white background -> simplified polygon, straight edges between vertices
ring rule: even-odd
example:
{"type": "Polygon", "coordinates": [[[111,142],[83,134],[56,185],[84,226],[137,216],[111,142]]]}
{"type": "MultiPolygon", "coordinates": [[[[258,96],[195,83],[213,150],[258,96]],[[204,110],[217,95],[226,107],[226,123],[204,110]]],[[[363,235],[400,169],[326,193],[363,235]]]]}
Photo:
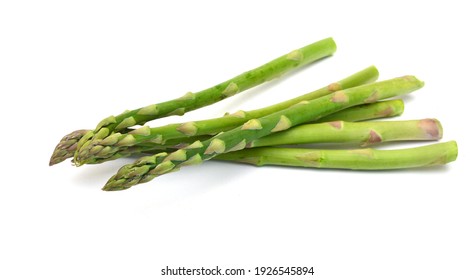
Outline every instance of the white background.
{"type": "MultiPolygon", "coordinates": [[[[253,268],[257,266],[314,266],[316,279],[474,279],[474,190],[471,177],[473,152],[471,123],[473,93],[471,88],[474,45],[472,39],[473,14],[465,1],[167,1],[6,1],[0,2],[0,89],[2,108],[0,214],[0,279],[163,279],[159,272],[166,266],[253,268]],[[100,190],[103,184],[122,165],[131,160],[120,160],[97,166],[72,167],[68,162],[48,168],[49,156],[59,139],[71,130],[94,127],[104,117],[206,88],[294,49],[329,36],[336,40],[339,49],[333,57],[203,110],[198,110],[182,118],[170,118],[155,124],[219,116],[228,111],[256,108],[308,92],[373,64],[379,68],[381,80],[412,73],[427,83],[423,89],[406,98],[406,111],[400,119],[436,117],[444,124],[445,140],[458,140],[459,160],[444,167],[410,171],[380,172],[329,171],[249,166],[211,162],[168,175],[126,191],[109,193],[100,190]]],[[[227,279],[251,279],[259,277],[246,276],[227,279]]]]}

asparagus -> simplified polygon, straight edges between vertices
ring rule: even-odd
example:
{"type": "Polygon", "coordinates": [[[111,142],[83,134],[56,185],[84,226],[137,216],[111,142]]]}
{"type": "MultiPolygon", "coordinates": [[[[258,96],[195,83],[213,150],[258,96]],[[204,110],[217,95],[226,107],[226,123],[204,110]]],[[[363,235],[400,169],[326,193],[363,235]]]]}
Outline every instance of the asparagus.
{"type": "MultiPolygon", "coordinates": [[[[356,122],[336,121],[313,124],[305,124],[301,125],[257,139],[247,144],[246,148],[266,147],[272,146],[327,143],[328,144],[356,144],[363,147],[387,142],[400,141],[421,141],[438,140],[442,138],[443,131],[440,122],[435,119],[422,119],[420,120],[396,121],[364,122],[356,122]]],[[[127,150],[127,156],[139,153],[155,154],[165,151],[171,151],[184,148],[190,144],[184,142],[173,146],[165,146],[149,143],[145,143],[134,146],[127,150]]]]}
{"type": "MultiPolygon", "coordinates": [[[[348,121],[359,121],[380,118],[397,116],[403,114],[404,105],[403,101],[399,99],[395,100],[382,101],[369,104],[365,104],[345,109],[318,120],[318,122],[339,120],[348,121]]],[[[167,147],[170,148],[182,148],[182,145],[186,145],[197,140],[201,141],[206,140],[209,136],[199,136],[197,137],[189,137],[173,139],[166,142],[166,145],[155,144],[148,142],[141,143],[130,147],[114,155],[114,158],[119,158],[129,156],[143,151],[156,150],[163,150],[167,147]],[[139,145],[139,149],[135,148],[139,145]]],[[[78,130],[64,137],[56,147],[54,152],[50,160],[50,166],[61,162],[73,156],[77,142],[88,130],[78,130]]],[[[102,160],[98,158],[92,163],[101,163],[113,158],[102,160]]]]}
{"type": "Polygon", "coordinates": [[[336,45],[332,38],[327,38],[293,51],[254,69],[241,74],[231,79],[199,92],[195,93],[190,92],[177,99],[155,104],[149,106],[128,111],[119,115],[108,117],[101,121],[93,131],[86,133],[78,143],[75,159],[76,164],[82,162],[78,156],[82,154],[77,151],[92,149],[90,147],[91,140],[97,140],[104,139],[115,132],[137,125],[143,124],[150,120],[173,115],[182,115],[187,112],[206,106],[273,79],[282,75],[293,69],[298,68],[325,57],[332,55],[336,49],[336,45]]]}
{"type": "Polygon", "coordinates": [[[121,152],[131,146],[148,141],[160,144],[165,144],[167,140],[202,135],[210,135],[229,130],[241,125],[250,119],[254,119],[262,117],[271,113],[285,109],[300,102],[315,99],[329,94],[338,90],[372,82],[378,77],[378,71],[373,65],[344,79],[317,90],[292,99],[259,109],[246,112],[242,110],[219,118],[166,125],[160,127],[152,128],[145,126],[127,133],[116,133],[109,135],[101,136],[91,140],[76,153],[75,158],[76,165],[89,164],[94,163],[98,160],[103,161],[108,158],[113,159],[120,157],[121,152]]]}
{"type": "MultiPolygon", "coordinates": [[[[385,142],[410,140],[408,141],[421,140],[439,140],[442,136],[442,127],[438,120],[434,119],[425,119],[421,120],[380,122],[362,122],[358,123],[343,121],[335,121],[323,123],[300,125],[284,131],[262,137],[247,144],[247,147],[257,147],[283,145],[310,144],[323,143],[347,143],[358,144],[365,146],[385,142]]],[[[141,143],[124,150],[116,155],[114,159],[141,153],[155,154],[165,151],[171,151],[184,148],[193,142],[198,141],[205,141],[211,137],[205,136],[200,136],[183,139],[173,139],[178,141],[171,140],[167,145],[162,145],[151,143],[141,143]]],[[[380,106],[379,102],[372,104],[366,104],[367,107],[373,106],[375,110],[386,107],[391,103],[396,105],[404,103],[400,100],[392,100],[383,102],[385,106],[380,106]]],[[[342,115],[349,120],[352,115],[360,120],[363,116],[359,107],[353,115],[349,112],[342,115]]],[[[368,118],[376,115],[372,111],[365,109],[368,118]]],[[[105,162],[97,159],[95,163],[100,163],[105,162]]],[[[349,111],[354,108],[349,108],[342,111],[349,111]]]]}
{"type": "Polygon", "coordinates": [[[412,76],[402,77],[339,91],[310,101],[304,101],[283,110],[258,119],[252,119],[241,126],[223,133],[203,142],[197,141],[190,145],[169,154],[165,152],[141,158],[134,163],[122,167],[106,184],[103,189],[108,191],[115,190],[123,190],[137,184],[147,182],[161,175],[178,170],[183,166],[199,164],[220,154],[244,149],[248,143],[272,133],[283,131],[295,126],[330,114],[352,106],[358,105],[409,93],[422,87],[424,83],[412,76]]]}
{"type": "MultiPolygon", "coordinates": [[[[404,106],[403,100],[399,99],[394,100],[390,100],[377,102],[369,104],[365,104],[348,108],[335,113],[323,118],[318,119],[315,123],[319,123],[339,120],[344,121],[352,122],[369,120],[373,119],[397,116],[403,114],[404,106]]],[[[211,136],[197,136],[199,137],[194,137],[173,139],[168,141],[161,146],[164,148],[182,148],[191,143],[197,140],[202,141],[209,139],[211,136]]],[[[142,143],[144,145],[150,143],[142,143]]],[[[139,147],[142,144],[138,144],[139,147]]],[[[318,130],[315,129],[313,132],[318,130]]]]}
{"type": "Polygon", "coordinates": [[[343,143],[350,144],[355,143],[363,146],[367,146],[384,142],[412,140],[438,140],[442,138],[442,127],[439,121],[435,119],[423,119],[421,120],[398,121],[362,122],[357,123],[353,122],[336,121],[323,123],[301,125],[288,130],[272,134],[252,141],[247,144],[247,148],[270,146],[321,143],[343,143]]]}
{"type": "Polygon", "coordinates": [[[61,162],[68,158],[72,157],[76,151],[78,142],[85,134],[89,132],[89,130],[81,129],[83,130],[77,130],[70,133],[63,137],[57,145],[54,150],[49,163],[50,166],[61,162]]]}
{"type": "Polygon", "coordinates": [[[325,122],[341,120],[346,121],[353,121],[351,122],[359,121],[382,118],[391,117],[401,115],[404,110],[404,102],[400,99],[395,100],[391,100],[378,102],[370,104],[364,104],[356,106],[343,110],[322,118],[318,119],[318,122],[325,122]]]}
{"type": "Polygon", "coordinates": [[[456,141],[449,141],[449,142],[433,144],[414,148],[391,150],[377,150],[369,148],[352,150],[329,150],[286,148],[267,147],[247,149],[219,155],[214,159],[229,161],[246,163],[258,166],[269,165],[320,168],[348,169],[357,170],[379,170],[398,169],[442,165],[456,160],[458,152],[456,141]]]}

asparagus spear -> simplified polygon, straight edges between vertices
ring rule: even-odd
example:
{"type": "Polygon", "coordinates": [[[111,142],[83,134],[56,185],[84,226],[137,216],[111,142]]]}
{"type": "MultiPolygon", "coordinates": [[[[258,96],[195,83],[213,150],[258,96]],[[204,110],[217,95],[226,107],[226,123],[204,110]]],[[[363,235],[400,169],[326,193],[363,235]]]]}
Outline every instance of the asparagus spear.
{"type": "Polygon", "coordinates": [[[258,166],[269,165],[321,168],[348,169],[357,170],[377,170],[398,169],[442,165],[456,160],[458,151],[456,141],[450,141],[449,142],[433,144],[414,148],[391,150],[377,150],[369,148],[353,150],[329,150],[286,148],[267,147],[247,149],[219,155],[214,159],[229,161],[246,163],[258,166]]]}
{"type": "MultiPolygon", "coordinates": [[[[334,121],[346,121],[351,122],[362,121],[381,118],[397,116],[403,114],[404,106],[403,100],[399,99],[391,100],[383,101],[351,107],[340,111],[320,119],[316,120],[316,123],[320,123],[334,121]]],[[[200,136],[196,137],[172,139],[161,145],[164,148],[182,148],[191,143],[197,140],[202,141],[209,139],[210,136],[200,136]]],[[[310,134],[309,125],[305,131],[306,134],[310,134]]],[[[318,130],[314,127],[313,133],[318,130]]],[[[149,143],[143,143],[144,145],[149,143]]],[[[139,147],[142,144],[138,144],[139,147]]],[[[266,138],[271,136],[267,136],[266,138]]]]}
{"type": "Polygon", "coordinates": [[[153,141],[154,143],[163,144],[172,139],[202,135],[211,135],[234,128],[242,124],[251,119],[259,118],[274,112],[282,110],[303,101],[315,99],[329,94],[338,90],[352,87],[374,81],[378,76],[378,71],[373,65],[348,77],[338,82],[333,83],[320,89],[298,97],[263,108],[246,112],[241,110],[233,114],[227,115],[223,117],[205,120],[165,125],[160,127],[152,128],[145,126],[127,133],[115,133],[106,137],[98,137],[89,141],[87,146],[83,146],[80,151],[76,153],[75,158],[76,165],[91,164],[98,160],[103,161],[108,158],[115,159],[117,154],[119,154],[128,147],[136,145],[145,141],[153,141]]]}
{"type": "MultiPolygon", "coordinates": [[[[241,74],[231,79],[197,93],[188,93],[177,99],[155,104],[149,106],[128,111],[119,115],[106,118],[99,123],[94,131],[88,132],[78,143],[77,150],[89,150],[90,140],[97,140],[104,139],[115,132],[137,125],[143,124],[151,120],[172,115],[182,115],[187,112],[209,105],[248,89],[280,76],[295,68],[299,68],[310,63],[333,54],[337,48],[332,38],[327,38],[293,51],[254,69],[241,74]]],[[[78,158],[81,153],[76,152],[74,161],[80,164],[82,161],[78,158]]]]}
{"type": "Polygon", "coordinates": [[[352,121],[352,122],[383,118],[397,116],[402,114],[404,110],[404,102],[400,99],[395,100],[382,101],[369,104],[364,104],[356,106],[334,113],[322,118],[318,119],[318,122],[325,122],[342,120],[345,121],[352,121]]]}
{"type": "MultiPolygon", "coordinates": [[[[313,124],[305,124],[301,125],[257,139],[247,144],[245,148],[267,147],[272,146],[327,143],[332,144],[342,143],[347,144],[356,144],[364,147],[370,145],[396,141],[417,141],[438,140],[442,138],[443,131],[440,122],[435,119],[422,119],[420,120],[396,121],[364,122],[356,122],[337,121],[313,124]]],[[[173,146],[166,146],[149,143],[144,143],[134,146],[123,152],[122,156],[128,156],[133,154],[142,153],[152,154],[184,148],[190,144],[184,142],[173,146]]]]}
{"type": "Polygon", "coordinates": [[[250,143],[257,139],[273,133],[286,130],[292,127],[333,113],[349,107],[409,93],[422,87],[424,83],[412,76],[402,77],[339,91],[310,101],[304,101],[287,109],[274,113],[258,119],[251,119],[242,126],[220,134],[204,142],[198,141],[184,148],[169,154],[163,153],[141,158],[132,164],[126,165],[119,170],[117,174],[108,181],[102,190],[123,190],[137,184],[147,182],[158,176],[177,170],[183,166],[199,164],[220,154],[243,149],[250,143]]]}
{"type": "MultiPolygon", "coordinates": [[[[365,104],[345,109],[318,120],[320,122],[340,120],[347,121],[360,121],[380,118],[397,116],[403,114],[404,105],[403,101],[399,99],[395,100],[382,101],[369,104],[365,104]]],[[[175,147],[182,148],[182,145],[186,145],[197,140],[203,141],[207,139],[207,136],[199,136],[197,137],[187,137],[174,139],[167,141],[165,145],[161,145],[148,142],[141,143],[126,149],[114,155],[114,158],[108,158],[103,161],[98,158],[92,163],[101,163],[105,161],[128,156],[141,152],[145,150],[163,150],[170,147],[175,147]],[[137,150],[136,146],[140,147],[137,150]]],[[[88,130],[78,130],[64,137],[57,146],[50,160],[50,166],[61,162],[73,156],[77,142],[88,130]]]]}
{"type": "Polygon", "coordinates": [[[252,141],[247,144],[247,148],[256,147],[302,144],[321,143],[355,143],[363,146],[367,146],[384,142],[412,140],[438,140],[442,138],[442,127],[439,121],[435,119],[423,119],[421,120],[395,121],[365,122],[351,122],[337,121],[322,123],[301,125],[288,130],[272,134],[252,141]]]}

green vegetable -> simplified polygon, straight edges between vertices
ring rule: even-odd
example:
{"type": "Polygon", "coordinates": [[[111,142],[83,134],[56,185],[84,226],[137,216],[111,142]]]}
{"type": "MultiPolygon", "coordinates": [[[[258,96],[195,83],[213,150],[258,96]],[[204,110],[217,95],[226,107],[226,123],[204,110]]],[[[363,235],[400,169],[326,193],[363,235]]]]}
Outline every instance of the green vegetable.
{"type": "Polygon", "coordinates": [[[397,116],[402,114],[404,110],[404,103],[400,98],[395,100],[382,101],[369,104],[364,104],[348,108],[322,118],[318,119],[318,122],[325,122],[341,120],[354,122],[359,121],[382,118],[391,117],[397,116]]]}
{"type": "Polygon", "coordinates": [[[203,161],[208,160],[220,154],[244,149],[248,143],[272,133],[283,131],[300,124],[320,118],[349,107],[358,105],[409,93],[422,87],[423,83],[411,75],[343,90],[309,101],[303,101],[286,109],[258,119],[252,119],[239,127],[223,133],[203,142],[197,141],[186,147],[169,154],[163,153],[138,159],[134,164],[127,165],[121,168],[116,175],[111,178],[103,188],[105,190],[123,190],[137,184],[147,182],[158,176],[177,170],[183,166],[198,164],[203,161]]]}
{"type": "MultiPolygon", "coordinates": [[[[188,93],[177,99],[155,104],[125,112],[116,116],[111,116],[101,121],[93,131],[86,133],[78,143],[76,152],[74,158],[75,164],[80,165],[86,161],[80,158],[84,156],[83,151],[89,152],[96,147],[91,147],[91,142],[95,143],[106,138],[114,133],[136,125],[141,125],[151,120],[173,115],[182,115],[187,112],[209,105],[248,89],[280,76],[291,70],[298,68],[325,57],[332,55],[336,50],[336,45],[332,38],[327,38],[291,52],[254,69],[241,74],[231,79],[197,93],[188,93]]],[[[122,142],[125,145],[129,145],[128,139],[122,142]]]]}
{"type": "Polygon", "coordinates": [[[321,143],[354,143],[365,146],[386,142],[396,141],[431,140],[439,140],[442,136],[442,127],[438,120],[434,119],[422,119],[422,120],[366,122],[351,122],[337,121],[315,124],[305,124],[260,138],[248,143],[246,147],[255,147],[302,144],[321,143]]]}
{"type": "MultiPolygon", "coordinates": [[[[438,120],[434,119],[424,119],[420,120],[373,122],[360,122],[356,123],[352,122],[338,121],[314,124],[305,124],[291,128],[285,131],[275,133],[255,140],[247,144],[247,148],[288,145],[311,144],[334,144],[338,143],[351,144],[356,144],[362,146],[367,146],[386,142],[401,141],[417,141],[438,140],[442,138],[442,127],[438,120]]],[[[122,156],[128,156],[141,153],[154,154],[166,151],[167,152],[187,147],[190,143],[183,142],[173,146],[165,146],[149,143],[145,143],[134,146],[122,152],[122,156]]]]}
{"type": "Polygon", "coordinates": [[[352,87],[374,81],[378,76],[378,71],[373,65],[344,79],[312,92],[274,105],[251,111],[240,111],[223,117],[205,120],[165,125],[160,127],[152,128],[145,126],[127,133],[115,133],[106,137],[98,137],[90,141],[88,145],[83,147],[76,155],[75,160],[78,165],[95,163],[97,160],[104,161],[109,158],[114,159],[124,150],[132,146],[148,141],[160,144],[165,144],[168,140],[203,135],[211,135],[232,129],[241,125],[250,119],[257,118],[282,110],[303,101],[315,99],[329,94],[338,90],[352,87]]]}
{"type": "MultiPolygon", "coordinates": [[[[352,121],[359,121],[380,118],[397,116],[403,114],[404,104],[402,100],[394,100],[382,101],[369,104],[365,104],[348,108],[330,115],[324,118],[319,119],[318,122],[335,120],[352,121]]],[[[145,142],[129,147],[113,155],[113,157],[102,160],[98,158],[92,163],[101,163],[105,161],[128,156],[150,150],[164,150],[167,148],[181,148],[188,144],[197,140],[203,141],[211,137],[209,136],[199,136],[195,137],[188,137],[173,139],[168,141],[164,144],[160,145],[155,143],[145,142]]],[[[61,162],[73,156],[76,148],[77,142],[88,130],[78,130],[64,137],[56,147],[54,152],[50,160],[50,166],[61,162]]]]}
{"type": "Polygon", "coordinates": [[[287,148],[268,147],[247,149],[220,155],[214,159],[252,164],[257,166],[272,165],[301,167],[342,169],[363,170],[381,170],[411,168],[442,165],[456,160],[458,152],[456,141],[449,141],[449,142],[433,144],[414,148],[391,150],[377,150],[369,148],[353,150],[330,150],[287,148]]]}

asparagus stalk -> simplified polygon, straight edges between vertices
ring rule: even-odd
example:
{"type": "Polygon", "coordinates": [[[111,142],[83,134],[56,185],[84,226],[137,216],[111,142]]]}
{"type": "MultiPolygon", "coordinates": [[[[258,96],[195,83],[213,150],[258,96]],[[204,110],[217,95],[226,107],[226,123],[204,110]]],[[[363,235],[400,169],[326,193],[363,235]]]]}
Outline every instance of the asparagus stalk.
{"type": "Polygon", "coordinates": [[[220,154],[244,149],[248,143],[272,133],[283,131],[300,124],[317,119],[349,107],[358,105],[409,93],[422,87],[424,83],[412,76],[402,77],[343,90],[309,101],[304,101],[287,109],[274,113],[258,119],[252,119],[241,126],[223,133],[203,142],[197,141],[186,147],[169,154],[165,152],[139,159],[135,163],[123,166],[108,182],[102,190],[123,190],[137,184],[147,182],[158,176],[177,170],[183,166],[199,164],[220,154]]]}
{"type": "MultiPolygon", "coordinates": [[[[395,100],[391,100],[383,101],[351,107],[340,111],[323,118],[316,120],[316,123],[320,123],[339,120],[351,122],[362,121],[380,118],[397,116],[403,114],[404,106],[403,100],[399,99],[395,100]]],[[[202,141],[209,139],[210,136],[200,136],[194,137],[176,139],[172,139],[161,145],[164,148],[173,148],[178,149],[183,148],[187,145],[197,140],[202,141]]],[[[141,143],[137,146],[148,144],[150,143],[141,143]]],[[[313,132],[317,131],[316,127],[313,132]]],[[[307,130],[309,134],[309,126],[307,130]]],[[[295,140],[291,140],[292,143],[295,140]]],[[[267,136],[266,138],[271,136],[267,136]]]]}
{"type": "MultiPolygon", "coordinates": [[[[422,119],[420,120],[396,121],[364,122],[355,122],[337,121],[314,124],[305,124],[301,125],[257,139],[247,144],[246,148],[266,147],[272,146],[327,143],[328,144],[355,144],[363,147],[387,142],[402,141],[423,141],[438,140],[442,138],[443,131],[440,122],[435,119],[422,119]]],[[[180,143],[174,146],[165,146],[148,143],[144,143],[130,148],[127,152],[127,156],[138,153],[143,153],[152,154],[184,148],[191,143],[180,143]]]]}
{"type": "Polygon", "coordinates": [[[210,135],[229,130],[241,125],[251,119],[259,118],[277,111],[280,111],[300,102],[315,99],[329,94],[338,90],[352,87],[374,81],[378,76],[378,71],[373,65],[344,79],[317,90],[292,99],[259,109],[245,112],[241,110],[233,114],[227,115],[223,117],[205,120],[165,125],[160,127],[152,128],[145,126],[127,133],[117,133],[104,137],[97,137],[91,140],[76,153],[75,158],[76,165],[89,164],[94,163],[98,160],[103,161],[108,158],[114,159],[124,150],[131,146],[148,141],[160,144],[165,144],[167,140],[203,135],[210,135]]]}
{"type": "Polygon", "coordinates": [[[342,120],[345,121],[350,121],[354,122],[359,121],[382,118],[397,116],[402,114],[404,110],[404,105],[403,100],[399,99],[391,100],[378,102],[370,104],[364,104],[352,107],[335,113],[322,118],[318,119],[318,122],[326,122],[342,120]]]}
{"type": "MultiPolygon", "coordinates": [[[[399,99],[391,100],[377,102],[369,104],[365,104],[345,109],[318,120],[318,122],[339,120],[346,121],[360,121],[380,118],[397,116],[403,114],[404,106],[403,100],[399,99]]],[[[145,151],[154,150],[164,150],[167,148],[181,148],[188,144],[198,140],[203,141],[209,138],[211,136],[199,136],[197,137],[189,137],[174,139],[167,141],[165,145],[162,145],[148,142],[144,142],[128,148],[115,154],[113,158],[108,158],[103,161],[98,158],[92,163],[101,163],[105,161],[128,156],[145,151]]],[[[57,146],[50,160],[50,166],[61,162],[73,156],[77,142],[88,130],[78,130],[64,137],[57,146]]]]}
{"type": "Polygon", "coordinates": [[[361,146],[367,146],[384,142],[398,141],[431,140],[438,140],[442,138],[442,127],[439,121],[435,119],[423,119],[421,120],[366,122],[351,122],[337,121],[322,123],[301,125],[288,130],[272,134],[252,141],[247,144],[247,148],[270,146],[320,143],[334,143],[357,144],[361,146]]]}
{"type": "MultiPolygon", "coordinates": [[[[231,79],[197,93],[188,93],[177,99],[155,104],[149,106],[128,111],[116,116],[111,116],[101,121],[93,131],[89,132],[78,142],[77,151],[86,150],[91,149],[90,144],[92,140],[97,140],[104,139],[115,132],[128,128],[135,125],[141,125],[151,120],[172,115],[182,115],[187,112],[209,105],[248,89],[280,76],[288,72],[293,69],[298,68],[325,57],[332,55],[336,49],[336,45],[332,38],[327,38],[293,51],[254,69],[241,74],[231,79]]],[[[81,153],[76,151],[75,158],[75,162],[82,163],[80,157],[81,153]]]]}
{"type": "Polygon", "coordinates": [[[329,150],[286,148],[267,147],[247,149],[219,155],[214,159],[252,164],[257,166],[272,165],[301,167],[320,168],[348,169],[357,170],[382,170],[411,168],[440,165],[446,164],[456,160],[458,152],[456,141],[449,141],[449,142],[433,144],[414,148],[391,150],[377,150],[369,148],[352,150],[329,150]]]}

